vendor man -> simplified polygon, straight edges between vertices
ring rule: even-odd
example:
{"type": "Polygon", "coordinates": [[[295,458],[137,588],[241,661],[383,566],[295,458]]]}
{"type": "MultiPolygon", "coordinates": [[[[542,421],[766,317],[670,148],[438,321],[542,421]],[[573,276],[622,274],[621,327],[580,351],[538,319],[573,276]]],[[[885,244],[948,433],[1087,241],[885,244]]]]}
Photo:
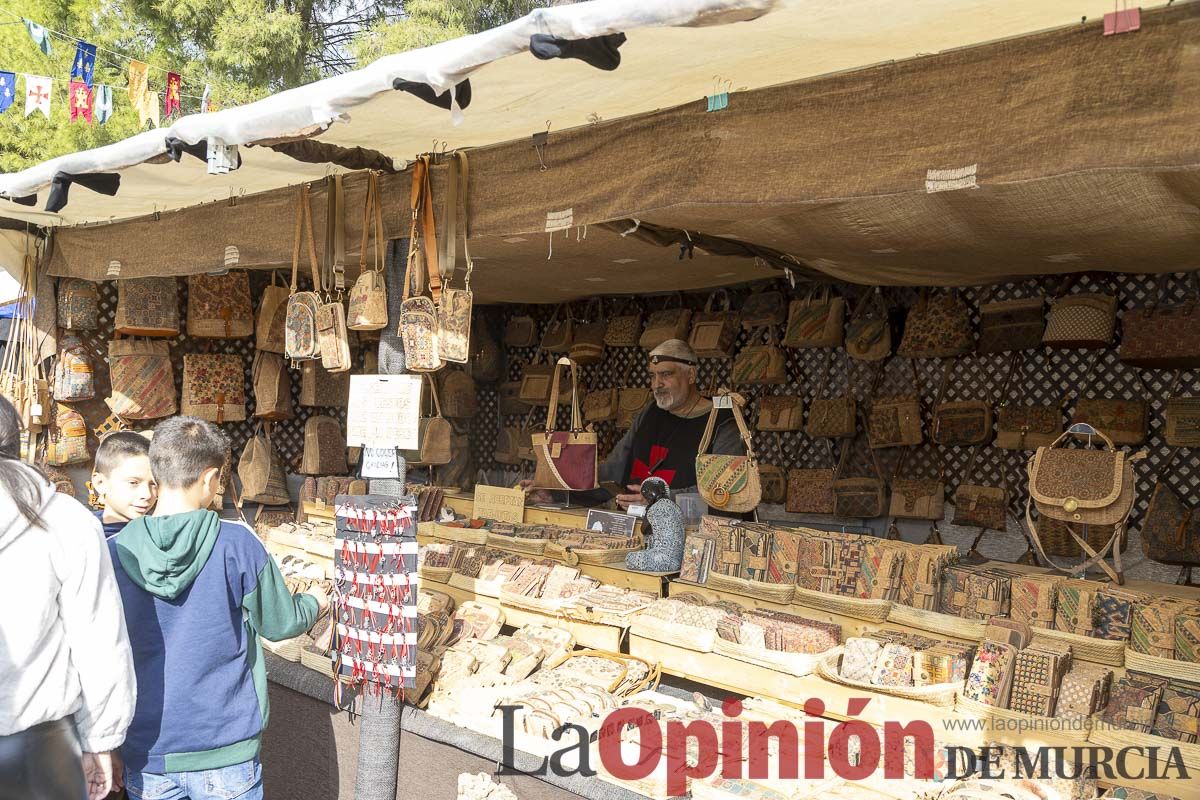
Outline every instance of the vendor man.
{"type": "MultiPolygon", "coordinates": [[[[642,481],[653,476],[661,477],[668,483],[673,495],[697,491],[695,462],[713,402],[701,395],[698,386],[698,358],[690,346],[682,340],[670,339],[650,352],[648,369],[653,400],[635,416],[631,427],[615,445],[605,461],[599,465],[598,475],[600,482],[620,484],[626,491],[615,496],[618,506],[624,510],[633,505],[644,505],[646,501],[639,488],[642,481]]],[[[719,413],[708,453],[724,455],[741,455],[746,452],[731,410],[721,409],[719,413]]],[[[575,493],[574,499],[602,502],[611,494],[601,490],[596,493],[575,493]]],[[[528,495],[531,502],[547,502],[550,494],[535,490],[528,495]]],[[[531,482],[523,480],[522,485],[528,487],[531,482]]]]}

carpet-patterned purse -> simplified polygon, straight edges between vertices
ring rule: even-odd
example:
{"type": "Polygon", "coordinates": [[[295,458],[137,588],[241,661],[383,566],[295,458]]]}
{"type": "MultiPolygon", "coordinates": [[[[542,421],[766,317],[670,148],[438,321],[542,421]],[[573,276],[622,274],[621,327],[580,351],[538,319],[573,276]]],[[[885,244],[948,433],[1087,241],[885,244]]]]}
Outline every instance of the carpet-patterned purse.
{"type": "Polygon", "coordinates": [[[945,483],[939,479],[894,478],[891,485],[891,494],[890,515],[897,518],[914,519],[941,520],[944,515],[945,483]]]}
{"type": "Polygon", "coordinates": [[[1051,404],[1029,405],[1013,405],[1006,402],[999,407],[996,439],[995,444],[998,448],[1010,450],[1035,450],[1040,447],[1049,446],[1063,433],[1062,408],[1051,404]]]}
{"type": "Polygon", "coordinates": [[[411,206],[414,210],[403,290],[399,328],[404,350],[407,369],[413,372],[435,372],[444,365],[438,340],[439,321],[434,298],[425,294],[426,289],[440,297],[441,281],[437,266],[437,254],[428,252],[418,244],[422,237],[417,234],[420,228],[427,246],[433,240],[432,250],[436,251],[436,233],[428,229],[430,220],[422,217],[432,217],[429,195],[428,159],[419,159],[413,177],[411,206]],[[417,209],[430,208],[428,215],[418,214],[417,209]]]}
{"type": "Polygon", "coordinates": [[[200,274],[188,276],[187,332],[189,336],[201,338],[239,338],[253,335],[254,318],[247,271],[237,270],[222,275],[200,274]]]}
{"type": "Polygon", "coordinates": [[[943,358],[961,355],[974,349],[969,310],[956,291],[951,291],[932,297],[923,291],[916,305],[909,310],[897,355],[909,358],[943,358]]]}
{"type": "MultiPolygon", "coordinates": [[[[178,285],[175,277],[152,277],[117,280],[118,298],[114,322],[114,333],[134,336],[167,337],[179,336],[180,331],[178,285]]],[[[267,287],[263,302],[265,306],[272,287],[267,287]]],[[[286,301],[286,288],[283,292],[286,301]]],[[[261,341],[258,348],[263,349],[261,341]]]]}
{"type": "Polygon", "coordinates": [[[241,356],[233,354],[185,354],[183,358],[184,371],[181,413],[220,424],[227,422],[246,420],[246,404],[244,366],[241,356]]]}
{"type": "Polygon", "coordinates": [[[954,362],[947,361],[944,370],[942,383],[934,408],[931,438],[938,444],[944,446],[968,446],[984,444],[992,439],[993,415],[991,404],[983,401],[973,400],[946,402],[945,400],[954,362]]]}
{"type": "Polygon", "coordinates": [[[57,301],[57,315],[59,327],[69,330],[95,330],[99,324],[99,287],[95,282],[79,279],[63,279],[59,281],[57,301]]]}
{"type": "Polygon", "coordinates": [[[1200,366],[1200,280],[1194,271],[1189,276],[1191,290],[1189,299],[1182,304],[1164,305],[1163,286],[1168,277],[1160,274],[1155,279],[1156,297],[1146,307],[1128,310],[1122,317],[1122,339],[1119,352],[1121,361],[1138,367],[1160,369],[1167,368],[1182,369],[1200,366]]]}
{"type": "Polygon", "coordinates": [[[174,415],[177,410],[174,376],[168,343],[163,341],[143,341],[112,339],[108,346],[108,355],[112,393],[105,401],[110,410],[120,418],[136,420],[155,419],[174,415]]]}
{"type": "Polygon", "coordinates": [[[819,289],[813,287],[803,299],[795,299],[789,303],[787,324],[782,342],[783,346],[798,349],[834,347],[842,346],[844,334],[845,299],[832,294],[828,285],[824,285],[819,289]]]}
{"type": "Polygon", "coordinates": [[[627,297],[624,312],[610,318],[604,337],[604,344],[609,347],[637,347],[643,330],[641,310],[633,299],[627,297]]]}
{"type": "Polygon", "coordinates": [[[923,428],[921,414],[921,387],[914,360],[909,360],[915,392],[910,395],[877,396],[872,398],[869,411],[867,423],[870,445],[874,449],[918,445],[923,442],[923,428]]]}
{"type": "Polygon", "coordinates": [[[790,513],[832,514],[834,510],[833,485],[835,469],[789,469],[788,474],[787,492],[785,509],[790,513]]]}
{"type": "Polygon", "coordinates": [[[306,407],[347,408],[349,397],[350,372],[331,373],[324,369],[319,360],[303,361],[301,367],[301,387],[299,404],[306,407]]]}
{"type": "Polygon", "coordinates": [[[1082,423],[1090,425],[1117,445],[1138,446],[1145,442],[1148,430],[1149,406],[1144,400],[1092,398],[1085,397],[1079,399],[1072,417],[1072,424],[1082,423]]]}

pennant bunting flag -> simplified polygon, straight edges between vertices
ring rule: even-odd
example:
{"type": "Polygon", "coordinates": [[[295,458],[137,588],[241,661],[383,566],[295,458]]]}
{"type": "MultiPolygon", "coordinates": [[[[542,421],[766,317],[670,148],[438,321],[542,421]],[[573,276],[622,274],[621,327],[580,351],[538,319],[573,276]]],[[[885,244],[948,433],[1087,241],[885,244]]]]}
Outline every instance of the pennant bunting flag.
{"type": "Polygon", "coordinates": [[[84,82],[72,80],[69,85],[70,111],[70,120],[74,121],[81,118],[91,124],[93,119],[93,110],[92,106],[93,100],[92,90],[84,82]]]}
{"type": "Polygon", "coordinates": [[[93,77],[96,55],[96,45],[81,41],[77,45],[71,76],[72,80],[82,82],[90,91],[93,85],[93,77]]]}
{"type": "Polygon", "coordinates": [[[128,79],[128,96],[131,103],[135,108],[140,108],[148,89],[148,64],[135,60],[130,60],[128,79]]]}
{"type": "Polygon", "coordinates": [[[37,45],[43,54],[48,56],[52,54],[51,37],[50,32],[44,27],[28,19],[22,19],[30,36],[37,45]]]}
{"type": "Polygon", "coordinates": [[[13,72],[0,71],[0,113],[4,112],[13,104],[15,96],[16,76],[13,72]]]}
{"type": "Polygon", "coordinates": [[[206,84],[203,92],[200,113],[208,113],[212,111],[211,100],[211,89],[210,85],[206,84]]]}
{"type": "Polygon", "coordinates": [[[148,120],[153,122],[153,128],[160,128],[160,113],[159,96],[157,92],[151,92],[147,91],[142,97],[141,101],[137,106],[137,110],[139,117],[140,127],[144,129],[148,120]]]}
{"type": "Polygon", "coordinates": [[[113,98],[112,87],[105,85],[98,85],[95,90],[94,103],[94,115],[97,121],[102,125],[106,123],[111,116],[113,111],[113,98]]]}
{"type": "Polygon", "coordinates": [[[25,108],[25,117],[29,116],[35,111],[41,111],[48,120],[50,115],[52,81],[49,77],[25,74],[26,97],[25,108]]]}
{"type": "Polygon", "coordinates": [[[168,72],[167,74],[165,98],[164,99],[164,115],[169,116],[180,111],[181,77],[178,73],[168,72]]]}

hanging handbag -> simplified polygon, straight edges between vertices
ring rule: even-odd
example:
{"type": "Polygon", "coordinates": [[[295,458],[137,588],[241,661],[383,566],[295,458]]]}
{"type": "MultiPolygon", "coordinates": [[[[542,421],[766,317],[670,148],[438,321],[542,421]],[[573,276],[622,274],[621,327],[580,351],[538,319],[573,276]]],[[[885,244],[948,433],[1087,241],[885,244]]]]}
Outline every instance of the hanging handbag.
{"type": "MultiPolygon", "coordinates": [[[[939,452],[939,476],[933,479],[897,477],[892,480],[890,495],[891,499],[889,513],[893,518],[940,521],[944,518],[945,484],[941,471],[940,456],[939,452]]],[[[896,470],[897,474],[902,473],[908,450],[902,456],[896,470]]]]}
{"type": "Polygon", "coordinates": [[[604,342],[608,347],[637,347],[643,330],[641,309],[633,298],[626,298],[624,312],[610,318],[606,330],[604,342]]]}
{"type": "Polygon", "coordinates": [[[1179,453],[1180,448],[1176,448],[1160,472],[1147,510],[1143,519],[1140,536],[1142,549],[1146,557],[1161,563],[1191,567],[1200,565],[1200,515],[1195,514],[1191,503],[1186,503],[1164,480],[1179,453]]]}
{"type": "Polygon", "coordinates": [[[759,464],[759,471],[760,483],[762,487],[762,502],[773,504],[782,504],[786,502],[788,486],[787,477],[783,469],[777,466],[759,464]]]}
{"type": "Polygon", "coordinates": [[[978,352],[984,354],[1036,349],[1040,348],[1045,329],[1045,297],[1015,299],[1004,301],[983,301],[980,306],[980,324],[978,352]]]}
{"type": "MultiPolygon", "coordinates": [[[[915,361],[909,359],[915,393],[911,395],[896,395],[877,397],[873,391],[867,426],[871,449],[919,445],[923,440],[923,430],[920,405],[921,387],[915,361]]],[[[885,367],[880,367],[875,383],[877,388],[882,382],[885,367]]]]}
{"type": "Polygon", "coordinates": [[[942,383],[934,410],[932,436],[933,441],[942,446],[969,446],[983,444],[992,439],[993,417],[991,403],[976,400],[944,402],[952,370],[955,362],[949,360],[945,363],[942,383]]]}
{"type": "Polygon", "coordinates": [[[540,342],[540,349],[550,353],[568,353],[572,345],[574,334],[574,321],[569,304],[559,304],[555,309],[540,342]]]}
{"type": "Polygon", "coordinates": [[[466,370],[477,383],[496,384],[507,371],[504,354],[492,333],[488,317],[482,315],[472,323],[472,334],[470,338],[470,356],[466,370]]]}
{"type": "Polygon", "coordinates": [[[91,359],[79,338],[73,335],[66,335],[62,339],[55,369],[54,388],[53,393],[54,399],[63,402],[76,402],[92,399],[94,395],[94,372],[91,359]]]}
{"type": "Polygon", "coordinates": [[[108,356],[112,395],[104,400],[110,410],[120,418],[135,420],[156,419],[174,415],[177,411],[174,375],[168,342],[162,341],[138,341],[113,338],[108,345],[108,356]]]}
{"type": "Polygon", "coordinates": [[[533,435],[533,444],[536,461],[534,488],[569,490],[589,490],[597,488],[598,447],[596,433],[584,429],[579,406],[579,389],[577,367],[570,358],[559,358],[554,370],[549,407],[545,429],[533,435]],[[565,365],[570,371],[572,384],[571,393],[571,430],[557,432],[554,419],[559,397],[562,369],[565,365]]]}
{"type": "Polygon", "coordinates": [[[327,177],[327,205],[325,251],[320,277],[325,301],[318,306],[316,318],[317,338],[323,367],[332,374],[350,370],[351,362],[345,309],[340,300],[344,287],[344,201],[342,175],[327,177]]]}
{"type": "Polygon", "coordinates": [[[880,289],[865,291],[853,311],[845,333],[845,348],[848,355],[852,358],[865,361],[880,361],[891,354],[891,324],[887,307],[880,289]]]}
{"type": "Polygon", "coordinates": [[[346,455],[347,446],[340,423],[333,417],[318,415],[308,417],[304,427],[304,443],[302,459],[301,472],[310,475],[344,475],[348,470],[346,455]]]}
{"type": "Polygon", "coordinates": [[[193,416],[219,424],[227,422],[242,421],[246,419],[246,404],[244,380],[244,367],[241,356],[229,354],[185,354],[183,358],[184,372],[181,413],[186,416],[193,416]]]}
{"type": "Polygon", "coordinates": [[[241,496],[243,501],[267,505],[287,505],[290,501],[287,485],[287,473],[282,459],[271,440],[269,425],[265,428],[261,423],[255,427],[254,433],[243,448],[237,469],[239,479],[241,483],[241,496]]]}
{"type": "MultiPolygon", "coordinates": [[[[1117,445],[1137,446],[1145,443],[1149,426],[1149,403],[1143,399],[1112,399],[1088,396],[1099,372],[1096,368],[1099,352],[1092,357],[1088,380],[1080,390],[1078,400],[1072,416],[1072,424],[1083,423],[1100,431],[1117,445]]],[[[1153,396],[1138,374],[1137,378],[1142,398],[1153,396]]]]}
{"type": "MultiPolygon", "coordinates": [[[[832,514],[834,510],[833,483],[837,472],[836,468],[796,468],[788,470],[788,482],[785,509],[788,513],[832,514]]],[[[832,444],[826,441],[826,452],[832,462],[832,444]]]]}
{"type": "Polygon", "coordinates": [[[949,291],[933,297],[922,290],[918,303],[909,310],[897,355],[910,358],[941,358],[957,356],[971,352],[974,348],[969,309],[956,291],[949,291]]]}
{"type": "Polygon", "coordinates": [[[610,422],[616,419],[618,412],[619,390],[615,388],[588,391],[583,400],[583,414],[585,422],[610,422]]]}
{"type": "Polygon", "coordinates": [[[324,369],[317,360],[310,362],[306,361],[301,364],[301,388],[299,404],[306,407],[344,408],[348,406],[350,376],[349,372],[331,373],[324,369]]]}
{"type": "Polygon", "coordinates": [[[745,448],[745,456],[714,455],[709,452],[719,410],[715,399],[698,450],[696,461],[697,486],[700,494],[710,507],[724,512],[741,513],[753,511],[761,501],[762,493],[757,461],[754,454],[752,437],[742,413],[743,399],[722,389],[719,396],[731,398],[731,409],[745,448]]]}
{"type": "Polygon", "coordinates": [[[317,332],[321,355],[321,364],[329,373],[339,373],[348,371],[352,365],[344,307],[339,300],[320,305],[317,312],[317,332]]]}
{"type": "Polygon", "coordinates": [[[503,339],[505,346],[514,348],[525,347],[531,347],[537,343],[537,324],[533,317],[526,314],[512,316],[506,321],[503,339]]]}
{"type": "Polygon", "coordinates": [[[552,364],[527,364],[522,371],[519,399],[524,404],[537,407],[547,407],[550,403],[552,380],[555,370],[552,364]]]}
{"type": "Polygon", "coordinates": [[[290,294],[288,287],[277,285],[278,274],[273,270],[271,284],[264,288],[255,323],[256,349],[282,355],[286,350],[286,326],[288,301],[290,294]]]}
{"type": "Polygon", "coordinates": [[[619,430],[629,430],[638,414],[651,402],[652,392],[648,389],[640,387],[626,387],[619,389],[618,400],[618,411],[615,423],[619,430]]]}
{"type": "Polygon", "coordinates": [[[1196,272],[1190,272],[1189,277],[1191,291],[1188,300],[1181,304],[1163,305],[1165,275],[1155,276],[1155,300],[1145,307],[1128,310],[1122,317],[1122,339],[1119,352],[1121,361],[1134,366],[1148,368],[1194,368],[1200,366],[1200,279],[1196,272]]]}
{"type": "Polygon", "coordinates": [[[671,339],[687,340],[693,311],[683,307],[682,293],[675,293],[666,299],[664,308],[650,315],[639,338],[640,347],[649,352],[671,339]],[[672,300],[678,303],[678,307],[670,307],[672,300]]]}
{"type": "Polygon", "coordinates": [[[47,448],[46,463],[52,466],[64,466],[88,462],[91,458],[88,446],[88,433],[86,424],[81,414],[61,403],[56,403],[54,423],[50,432],[47,448]]]}
{"type": "Polygon", "coordinates": [[[773,327],[781,325],[786,321],[788,309],[784,301],[783,293],[778,290],[765,288],[766,284],[758,284],[745,299],[742,304],[742,325],[745,330],[752,331],[761,327],[773,327]]]}
{"type": "Polygon", "coordinates": [[[521,461],[521,429],[514,426],[503,426],[498,429],[496,448],[493,455],[493,459],[496,463],[513,466],[519,465],[521,461]]]}
{"type": "Polygon", "coordinates": [[[608,325],[604,318],[602,300],[598,297],[593,297],[587,303],[582,321],[575,326],[572,341],[568,356],[580,366],[596,364],[604,361],[605,347],[605,337],[608,325]]]}
{"type": "Polygon", "coordinates": [[[439,326],[435,301],[441,294],[441,279],[437,269],[436,232],[433,228],[428,157],[420,157],[414,165],[410,204],[413,215],[401,308],[400,331],[408,370],[412,372],[435,372],[443,367],[437,335],[439,326]],[[432,296],[426,295],[426,280],[432,296]]]}
{"type": "Polygon", "coordinates": [[[995,444],[999,449],[1014,450],[1035,450],[1039,447],[1048,446],[1061,435],[1063,428],[1063,414],[1060,406],[1053,404],[1014,404],[1010,402],[1009,388],[1013,377],[1024,360],[1020,353],[1014,353],[1011,359],[1008,373],[1001,391],[995,444]]]}
{"type": "Polygon", "coordinates": [[[382,205],[377,173],[370,169],[367,174],[367,187],[363,218],[359,274],[349,296],[347,325],[350,330],[378,330],[388,326],[387,292],[381,243],[387,241],[383,224],[382,205]],[[373,234],[374,244],[374,265],[372,269],[367,268],[368,243],[373,234]]]}
{"type": "Polygon", "coordinates": [[[853,438],[843,446],[832,485],[834,515],[843,518],[868,519],[883,516],[888,510],[887,490],[873,448],[870,452],[873,467],[877,477],[843,477],[855,441],[853,438]]]}
{"type": "Polygon", "coordinates": [[[789,303],[787,324],[782,342],[783,347],[799,349],[835,347],[841,346],[844,340],[845,298],[831,294],[830,286],[826,284],[819,288],[813,287],[803,299],[794,299],[789,303]]]}
{"type": "Polygon", "coordinates": [[[297,201],[293,248],[291,281],[285,319],[285,354],[294,361],[318,360],[321,355],[317,332],[317,312],[321,302],[320,294],[321,282],[315,246],[308,186],[301,184],[297,201]],[[301,246],[306,241],[313,291],[299,292],[297,283],[301,246]]]}
{"type": "Polygon", "coordinates": [[[99,325],[99,287],[95,282],[79,279],[63,279],[59,282],[57,302],[57,314],[59,327],[69,330],[96,330],[99,325]]]}
{"type": "MultiPolygon", "coordinates": [[[[736,356],[730,373],[732,382],[736,385],[777,385],[786,383],[786,358],[782,349],[778,346],[774,328],[761,329],[765,336],[765,343],[745,346],[736,356]]],[[[749,342],[756,341],[761,333],[758,329],[750,334],[749,342]]]]}
{"type": "Polygon", "coordinates": [[[473,267],[468,241],[468,223],[466,207],[468,184],[468,166],[466,153],[458,152],[450,160],[446,197],[445,222],[445,251],[440,261],[445,278],[438,306],[438,348],[442,360],[454,363],[467,363],[470,359],[471,328],[473,312],[473,295],[470,284],[473,267]],[[461,236],[465,261],[464,285],[462,289],[451,288],[449,284],[458,268],[458,240],[461,236]]]}
{"type": "Polygon", "coordinates": [[[271,352],[260,351],[255,354],[252,370],[252,379],[255,402],[254,416],[260,419],[275,421],[294,418],[291,391],[291,380],[289,372],[282,356],[271,352]]]}
{"type": "Polygon", "coordinates": [[[1188,396],[1176,397],[1181,378],[1181,371],[1177,371],[1174,382],[1169,392],[1164,412],[1165,423],[1163,433],[1164,440],[1169,445],[1176,447],[1200,447],[1200,397],[1188,396]]]}
{"type": "Polygon", "coordinates": [[[1116,321],[1117,299],[1114,295],[1095,293],[1081,293],[1056,298],[1051,305],[1043,338],[1043,344],[1052,348],[1091,349],[1108,347],[1113,341],[1116,321]]]}
{"type": "Polygon", "coordinates": [[[1038,449],[1028,468],[1030,497],[1026,505],[1026,521],[1040,556],[1055,568],[1080,574],[1093,565],[1099,566],[1117,583],[1123,583],[1121,549],[1116,542],[1122,535],[1137,494],[1132,463],[1142,457],[1141,453],[1130,456],[1116,449],[1112,441],[1101,432],[1083,424],[1075,424],[1051,446],[1038,449]],[[1041,517],[1050,517],[1068,522],[1090,525],[1114,525],[1114,532],[1103,548],[1094,548],[1071,528],[1070,533],[1088,557],[1081,565],[1061,567],[1044,552],[1031,512],[1035,505],[1041,517]],[[1073,434],[1096,436],[1107,446],[1103,450],[1071,449],[1057,446],[1073,434]],[[1114,563],[1111,567],[1104,559],[1111,551],[1114,563]]]}
{"type": "Polygon", "coordinates": [[[971,483],[982,446],[976,446],[968,463],[963,480],[955,490],[952,524],[984,530],[1005,530],[1007,526],[1007,493],[1005,487],[998,487],[982,484],[971,483]]]}
{"type": "Polygon", "coordinates": [[[509,416],[527,413],[531,406],[523,401],[520,396],[522,381],[506,381],[500,383],[498,387],[498,404],[500,415],[509,416]]]}
{"type": "Polygon", "coordinates": [[[164,337],[172,338],[180,334],[178,283],[175,277],[150,277],[152,278],[124,279],[116,281],[118,298],[114,321],[114,333],[135,336],[164,337]]]}
{"type": "Polygon", "coordinates": [[[188,276],[187,333],[190,337],[205,338],[240,338],[252,335],[254,318],[250,295],[248,273],[242,269],[219,275],[199,274],[188,276]]]}
{"type": "Polygon", "coordinates": [[[433,407],[433,416],[421,418],[419,434],[419,458],[415,460],[422,465],[441,466],[450,463],[453,456],[452,449],[453,429],[449,421],[445,418],[436,384],[431,376],[426,376],[433,407]]]}
{"type": "Polygon", "coordinates": [[[805,430],[808,436],[814,438],[847,438],[855,435],[857,422],[857,404],[855,398],[848,394],[827,398],[823,397],[828,387],[830,370],[834,353],[830,350],[823,369],[821,381],[809,406],[809,412],[805,430]]]}
{"type": "Polygon", "coordinates": [[[757,431],[772,432],[793,431],[800,430],[803,425],[803,400],[800,396],[792,395],[768,395],[760,397],[757,404],[757,413],[755,427],[757,431]]]}
{"type": "MultiPolygon", "coordinates": [[[[447,369],[439,375],[439,392],[444,401],[443,412],[446,417],[457,419],[468,419],[473,418],[478,414],[479,404],[474,380],[464,371],[460,369],[447,369]]],[[[443,291],[443,300],[447,290],[443,291]]]]}
{"type": "Polygon", "coordinates": [[[688,343],[699,358],[725,359],[732,356],[739,329],[740,313],[732,308],[728,290],[720,289],[710,294],[703,311],[693,315],[688,343]],[[713,305],[718,296],[722,298],[723,309],[714,310],[713,305]]]}

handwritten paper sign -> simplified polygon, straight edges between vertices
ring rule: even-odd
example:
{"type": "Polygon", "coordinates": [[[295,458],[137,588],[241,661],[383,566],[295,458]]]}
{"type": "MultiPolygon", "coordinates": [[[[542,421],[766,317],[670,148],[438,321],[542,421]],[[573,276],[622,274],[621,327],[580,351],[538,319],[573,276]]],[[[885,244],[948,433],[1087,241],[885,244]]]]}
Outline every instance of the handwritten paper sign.
{"type": "Polygon", "coordinates": [[[399,467],[397,451],[395,448],[376,448],[368,447],[363,449],[361,477],[381,479],[381,478],[394,479],[399,478],[399,467]]]}
{"type": "Polygon", "coordinates": [[[525,492],[521,489],[512,489],[482,485],[476,485],[475,490],[473,516],[477,518],[520,524],[524,522],[525,492]]]}
{"type": "Polygon", "coordinates": [[[421,404],[422,378],[416,375],[351,375],[347,421],[347,445],[352,446],[368,446],[374,448],[395,448],[413,450],[418,448],[418,428],[421,404]]]}

